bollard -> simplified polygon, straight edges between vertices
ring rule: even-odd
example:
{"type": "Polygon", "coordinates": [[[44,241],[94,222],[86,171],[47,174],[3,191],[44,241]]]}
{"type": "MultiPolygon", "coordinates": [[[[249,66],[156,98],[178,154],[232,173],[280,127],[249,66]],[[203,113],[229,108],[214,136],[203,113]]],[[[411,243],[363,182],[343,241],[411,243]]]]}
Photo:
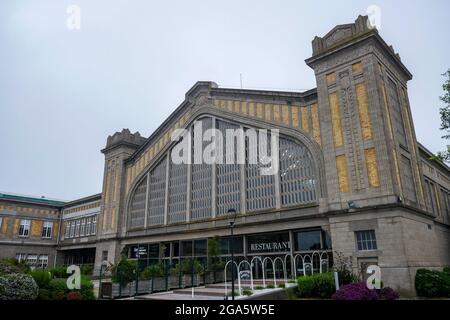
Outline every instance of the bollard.
{"type": "Polygon", "coordinates": [[[336,291],[340,290],[339,289],[339,283],[338,274],[337,272],[333,272],[334,276],[335,284],[336,291]]]}

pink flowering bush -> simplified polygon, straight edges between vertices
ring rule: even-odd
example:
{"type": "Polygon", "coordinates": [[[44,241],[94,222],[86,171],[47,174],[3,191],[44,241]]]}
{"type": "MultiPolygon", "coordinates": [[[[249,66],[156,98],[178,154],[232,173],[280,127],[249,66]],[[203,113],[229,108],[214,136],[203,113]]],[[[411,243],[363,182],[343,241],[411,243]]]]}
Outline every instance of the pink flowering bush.
{"type": "Polygon", "coordinates": [[[349,284],[343,286],[336,292],[332,295],[332,299],[337,300],[378,300],[378,295],[376,290],[372,290],[368,289],[365,282],[357,282],[349,284]]]}
{"type": "Polygon", "coordinates": [[[365,282],[357,282],[349,284],[343,286],[336,292],[332,295],[332,299],[337,300],[395,300],[399,298],[399,294],[394,290],[392,288],[386,287],[379,290],[372,289],[368,289],[365,282]]]}

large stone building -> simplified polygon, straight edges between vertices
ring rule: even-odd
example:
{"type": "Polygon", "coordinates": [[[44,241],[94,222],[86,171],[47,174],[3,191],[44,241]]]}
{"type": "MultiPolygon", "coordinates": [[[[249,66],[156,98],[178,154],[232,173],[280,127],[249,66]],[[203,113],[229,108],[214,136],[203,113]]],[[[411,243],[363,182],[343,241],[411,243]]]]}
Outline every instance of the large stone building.
{"type": "MultiPolygon", "coordinates": [[[[123,253],[146,264],[162,259],[172,263],[189,257],[204,260],[207,254],[207,238],[220,235],[222,254],[227,255],[229,209],[236,209],[234,252],[240,260],[254,256],[281,256],[302,254],[314,251],[327,252],[336,259],[337,251],[350,258],[356,271],[369,264],[378,264],[381,268],[383,283],[407,292],[413,292],[415,271],[420,267],[439,268],[450,264],[450,191],[449,168],[441,162],[429,160],[431,153],[417,142],[408,97],[407,82],[413,77],[394,51],[368,23],[367,17],[359,16],[354,23],[337,26],[324,36],[312,40],[313,55],[305,61],[314,71],[318,87],[304,92],[286,92],[222,88],[212,82],[197,82],[186,94],[186,99],[148,139],[124,130],[109,137],[103,152],[105,156],[103,189],[101,194],[68,203],[56,203],[0,198],[0,214],[3,219],[0,240],[1,255],[42,254],[58,263],[94,263],[97,271],[103,259],[115,263],[123,253]],[[248,160],[245,164],[202,163],[189,165],[171,161],[171,150],[183,143],[191,147],[184,156],[192,160],[197,139],[194,133],[194,123],[202,123],[202,131],[217,129],[216,135],[228,129],[279,129],[279,171],[275,175],[262,175],[259,166],[247,163],[251,155],[262,156],[261,150],[252,145],[249,136],[236,136],[232,144],[222,146],[221,151],[233,160],[241,156],[248,160]],[[53,221],[53,237],[42,241],[40,220],[53,221]],[[23,241],[23,220],[36,218],[31,224],[31,235],[23,241]],[[188,134],[174,142],[171,137],[175,129],[188,128],[188,134]],[[21,209],[26,203],[31,209],[21,209]],[[35,247],[34,236],[40,247],[35,247]]],[[[209,142],[199,140],[205,147],[209,142]]]]}

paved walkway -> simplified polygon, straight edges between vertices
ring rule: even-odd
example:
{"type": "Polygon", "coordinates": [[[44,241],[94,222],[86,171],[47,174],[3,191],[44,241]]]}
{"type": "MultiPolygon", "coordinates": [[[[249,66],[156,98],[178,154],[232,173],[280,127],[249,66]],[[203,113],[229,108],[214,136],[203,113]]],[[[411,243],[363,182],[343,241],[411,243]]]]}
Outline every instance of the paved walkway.
{"type": "MultiPolygon", "coordinates": [[[[128,298],[126,299],[153,300],[225,300],[225,293],[231,294],[231,283],[227,283],[225,292],[225,283],[220,283],[218,284],[212,284],[204,286],[191,288],[178,289],[171,291],[155,293],[128,298]]],[[[284,288],[265,288],[267,289],[254,290],[251,296],[244,295],[235,297],[236,300],[245,300],[250,298],[254,299],[275,293],[284,290],[284,288]]],[[[294,286],[297,284],[288,283],[287,287],[294,286]]],[[[254,285],[255,288],[260,284],[256,282],[254,285]]],[[[247,284],[243,284],[246,288],[251,287],[247,284]]],[[[235,290],[238,291],[237,284],[235,290]]],[[[231,300],[231,297],[227,298],[231,300]]],[[[281,281],[277,283],[282,283],[281,281]]]]}

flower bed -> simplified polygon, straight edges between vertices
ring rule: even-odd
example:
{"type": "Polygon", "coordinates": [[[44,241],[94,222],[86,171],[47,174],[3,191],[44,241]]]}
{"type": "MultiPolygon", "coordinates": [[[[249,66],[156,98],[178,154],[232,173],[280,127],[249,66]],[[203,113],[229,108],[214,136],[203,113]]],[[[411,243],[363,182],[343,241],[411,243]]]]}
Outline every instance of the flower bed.
{"type": "Polygon", "coordinates": [[[337,291],[332,295],[332,299],[337,300],[395,300],[399,298],[399,294],[394,290],[392,288],[386,287],[379,290],[367,288],[366,282],[357,282],[349,284],[343,286],[337,291]]]}

